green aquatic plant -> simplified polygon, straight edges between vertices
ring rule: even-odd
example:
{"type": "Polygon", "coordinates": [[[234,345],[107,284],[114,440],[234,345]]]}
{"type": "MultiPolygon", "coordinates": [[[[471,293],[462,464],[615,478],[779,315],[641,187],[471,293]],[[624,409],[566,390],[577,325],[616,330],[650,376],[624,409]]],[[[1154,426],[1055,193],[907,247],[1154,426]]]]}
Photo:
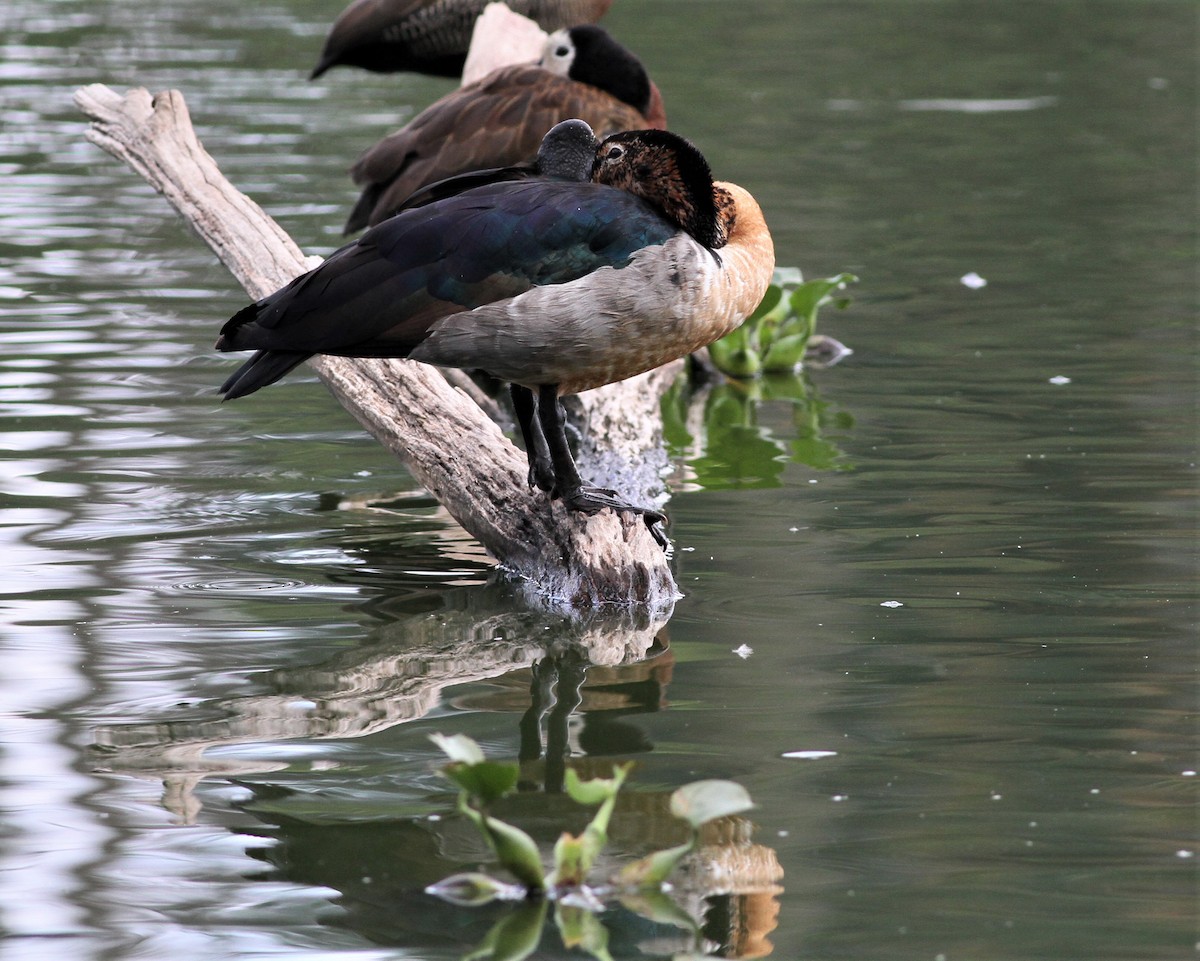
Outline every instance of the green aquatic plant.
{"type": "Polygon", "coordinates": [[[611,961],[607,948],[608,932],[597,916],[610,899],[651,920],[695,930],[695,922],[665,894],[664,884],[673,871],[698,846],[701,826],[713,820],[745,812],[753,806],[746,789],[731,781],[699,780],[672,793],[669,810],[690,828],[688,841],[629,863],[609,878],[592,878],[594,866],[608,839],[608,827],[618,795],[633,764],[615,765],[611,777],[584,780],[568,768],[563,784],[571,801],[597,809],[580,835],[563,832],[553,848],[550,868],[544,866],[536,843],[525,831],[490,814],[488,809],[515,789],[519,771],[517,763],[488,761],[477,743],[464,735],[446,736],[435,734],[430,737],[450,759],[440,771],[459,788],[457,808],[477,829],[500,865],[518,881],[514,885],[481,872],[458,873],[426,888],[427,893],[467,908],[505,900],[524,902],[517,910],[504,916],[465,960],[490,958],[496,961],[518,961],[536,950],[550,902],[555,906],[555,924],[565,947],[582,949],[600,961],[611,961]]]}
{"type": "MultiPolygon", "coordinates": [[[[830,303],[841,309],[849,303],[848,298],[835,296],[858,278],[846,272],[829,278],[804,281],[796,268],[780,268],[758,307],[738,329],[708,347],[714,364],[726,375],[742,378],[757,377],[764,373],[793,373],[799,368],[814,340],[818,311],[830,303]]],[[[839,344],[834,352],[839,356],[847,350],[839,344]]]]}

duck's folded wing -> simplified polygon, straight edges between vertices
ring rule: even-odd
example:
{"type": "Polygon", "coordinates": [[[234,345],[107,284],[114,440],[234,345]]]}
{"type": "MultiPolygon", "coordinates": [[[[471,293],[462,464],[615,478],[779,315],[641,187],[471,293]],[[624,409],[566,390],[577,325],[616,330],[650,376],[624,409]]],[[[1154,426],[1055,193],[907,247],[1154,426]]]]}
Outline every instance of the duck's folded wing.
{"type": "Polygon", "coordinates": [[[319,267],[236,314],[222,329],[219,350],[261,350],[370,356],[407,356],[440,320],[455,313],[518,296],[536,286],[568,283],[603,267],[623,267],[637,250],[664,242],[678,231],[643,202],[624,191],[589,183],[529,181],[481,187],[392,218],[336,252],[319,267]]]}

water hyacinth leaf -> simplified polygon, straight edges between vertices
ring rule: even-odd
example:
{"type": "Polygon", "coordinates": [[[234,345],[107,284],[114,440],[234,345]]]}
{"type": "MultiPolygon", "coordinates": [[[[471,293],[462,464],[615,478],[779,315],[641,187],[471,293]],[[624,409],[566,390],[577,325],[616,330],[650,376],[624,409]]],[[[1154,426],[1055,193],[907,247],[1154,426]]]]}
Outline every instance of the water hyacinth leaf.
{"type": "Polygon", "coordinates": [[[831,294],[837,290],[844,289],[848,284],[857,282],[858,278],[854,275],[844,272],[830,278],[809,281],[800,285],[791,293],[790,304],[792,311],[799,317],[805,318],[814,317],[819,307],[831,301],[831,294]]]}
{"type": "Polygon", "coordinates": [[[696,841],[695,833],[693,838],[685,844],[655,852],[622,868],[617,877],[618,884],[631,888],[649,888],[661,886],[682,859],[694,849],[696,841]]]}
{"type": "Polygon", "coordinates": [[[804,283],[803,273],[799,267],[791,266],[777,266],[774,271],[773,276],[772,283],[784,288],[794,287],[804,283]]]}
{"type": "Polygon", "coordinates": [[[556,843],[553,851],[554,863],[554,871],[548,883],[551,887],[570,886],[577,886],[583,883],[590,865],[586,856],[584,838],[563,832],[556,843]]]}
{"type": "Polygon", "coordinates": [[[495,818],[485,817],[484,822],[488,838],[501,865],[532,891],[541,891],[545,889],[545,876],[538,849],[531,837],[521,829],[495,818]]]}
{"type": "Polygon", "coordinates": [[[763,359],[763,372],[768,373],[794,373],[803,361],[810,336],[806,332],[802,334],[793,334],[777,338],[772,341],[763,359]]]}
{"type": "Polygon", "coordinates": [[[759,353],[756,327],[748,324],[743,325],[725,337],[709,345],[709,351],[714,364],[720,369],[731,376],[740,377],[752,377],[761,370],[761,359],[759,353]]]}
{"type": "Polygon", "coordinates": [[[555,847],[555,874],[554,883],[578,885],[582,883],[607,841],[607,829],[619,790],[632,768],[632,762],[614,768],[613,778],[582,781],[573,769],[568,769],[565,778],[565,787],[570,797],[578,803],[591,805],[600,804],[599,808],[581,835],[577,837],[563,833],[555,847]]]}
{"type": "Polygon", "coordinates": [[[626,909],[657,924],[670,925],[697,933],[699,928],[695,919],[690,915],[672,898],[664,891],[646,888],[633,894],[622,895],[618,900],[626,909]]]}
{"type": "Polygon", "coordinates": [[[429,734],[430,739],[453,762],[471,765],[482,763],[485,759],[484,753],[476,741],[465,735],[460,734],[448,736],[437,733],[429,734]]]}
{"type": "Polygon", "coordinates": [[[549,902],[543,901],[526,903],[512,913],[507,915],[494,925],[475,950],[464,956],[463,961],[481,961],[486,958],[495,961],[522,961],[536,950],[540,941],[549,902]]]}
{"type": "Polygon", "coordinates": [[[578,948],[591,955],[599,961],[613,961],[608,949],[609,932],[594,913],[579,907],[571,907],[560,904],[556,906],[555,921],[564,947],[571,949],[578,948]]]}
{"type": "Polygon", "coordinates": [[[580,779],[577,772],[572,767],[566,770],[564,785],[566,791],[571,798],[578,803],[591,806],[601,803],[616,795],[631,768],[630,764],[615,766],[612,778],[597,778],[584,781],[580,779]]]}
{"type": "Polygon", "coordinates": [[[524,895],[523,889],[502,882],[487,875],[477,872],[468,872],[451,876],[425,888],[426,893],[456,905],[470,907],[482,906],[496,900],[511,900],[524,895]]]}
{"type": "Polygon", "coordinates": [[[750,314],[744,323],[749,324],[754,323],[776,310],[783,302],[783,288],[777,284],[771,283],[758,307],[750,314]]]}
{"type": "Polygon", "coordinates": [[[735,782],[715,779],[694,782],[678,789],[671,795],[670,810],[673,815],[686,821],[695,829],[712,820],[741,813],[755,807],[746,789],[735,782]]]}
{"type": "Polygon", "coordinates": [[[508,794],[515,788],[519,775],[519,768],[516,763],[483,761],[474,764],[454,763],[443,768],[442,773],[478,802],[486,807],[508,794]]]}

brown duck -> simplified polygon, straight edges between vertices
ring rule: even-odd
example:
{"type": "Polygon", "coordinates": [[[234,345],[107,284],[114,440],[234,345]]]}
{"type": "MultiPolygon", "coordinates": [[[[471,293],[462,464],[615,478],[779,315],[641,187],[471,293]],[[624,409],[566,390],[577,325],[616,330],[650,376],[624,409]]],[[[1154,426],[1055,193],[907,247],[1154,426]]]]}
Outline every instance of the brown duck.
{"type": "Polygon", "coordinates": [[[585,25],[555,32],[547,39],[540,64],[505,67],[436,101],[406,125],[365,152],[350,170],[354,181],[363,190],[344,228],[347,234],[378,223],[394,213],[411,193],[425,185],[466,171],[531,162],[545,133],[557,122],[570,118],[583,119],[601,137],[620,130],[666,127],[662,98],[639,59],[599,26],[585,25]]]}

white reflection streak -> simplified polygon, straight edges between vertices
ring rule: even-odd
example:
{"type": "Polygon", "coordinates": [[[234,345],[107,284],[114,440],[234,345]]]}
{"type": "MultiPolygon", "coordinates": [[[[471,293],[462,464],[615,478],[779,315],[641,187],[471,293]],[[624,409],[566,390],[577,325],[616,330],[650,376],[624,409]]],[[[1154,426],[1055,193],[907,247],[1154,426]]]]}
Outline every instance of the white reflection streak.
{"type": "Polygon", "coordinates": [[[93,783],[74,768],[78,754],[70,748],[60,719],[48,715],[86,693],[87,685],[78,670],[80,651],[69,629],[46,627],[47,622],[69,624],[81,619],[77,604],[40,601],[29,603],[31,624],[21,625],[24,605],[4,607],[6,627],[2,653],[5,669],[0,679],[0,778],[3,816],[8,837],[0,867],[0,926],[8,937],[62,936],[94,933],[78,900],[79,872],[99,857],[111,834],[79,800],[94,787],[93,783]]]}
{"type": "Polygon", "coordinates": [[[1041,96],[1028,98],[990,99],[971,99],[949,98],[915,99],[903,100],[899,102],[899,109],[910,111],[936,111],[970,113],[1018,112],[1042,109],[1056,105],[1058,101],[1058,96],[1041,96]]]}

